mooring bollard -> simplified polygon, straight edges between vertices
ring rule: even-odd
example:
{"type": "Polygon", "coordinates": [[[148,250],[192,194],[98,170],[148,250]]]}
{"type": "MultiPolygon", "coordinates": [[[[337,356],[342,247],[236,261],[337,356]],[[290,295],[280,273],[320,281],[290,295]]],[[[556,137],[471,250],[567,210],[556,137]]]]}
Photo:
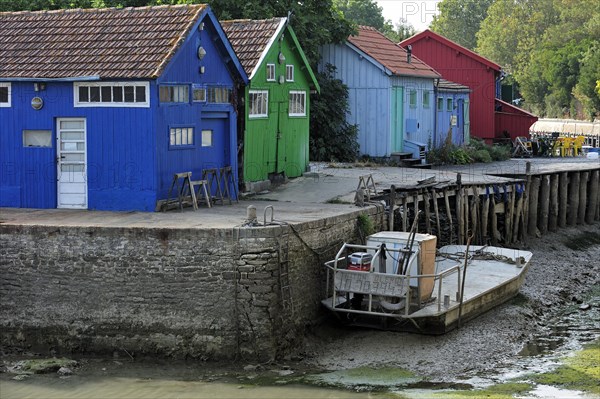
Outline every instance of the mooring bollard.
{"type": "Polygon", "coordinates": [[[252,205],[247,206],[247,210],[246,223],[255,223],[257,222],[257,218],[256,207],[252,205]]]}

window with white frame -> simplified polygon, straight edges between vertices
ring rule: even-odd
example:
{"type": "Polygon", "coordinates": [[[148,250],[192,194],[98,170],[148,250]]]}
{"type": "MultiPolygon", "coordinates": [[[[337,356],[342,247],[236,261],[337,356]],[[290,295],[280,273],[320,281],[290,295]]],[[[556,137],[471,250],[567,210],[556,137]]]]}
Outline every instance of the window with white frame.
{"type": "Polygon", "coordinates": [[[6,83],[0,82],[0,107],[10,107],[11,105],[11,83],[6,83]]]}
{"type": "Polygon", "coordinates": [[[149,107],[149,82],[74,82],[74,103],[75,107],[149,107]]]}
{"type": "Polygon", "coordinates": [[[286,81],[291,82],[295,81],[294,80],[294,65],[286,65],[286,81]]]}
{"type": "Polygon", "coordinates": [[[199,85],[193,85],[193,101],[196,102],[206,102],[207,92],[206,88],[199,85]]]}
{"type": "Polygon", "coordinates": [[[306,116],[306,91],[290,91],[289,96],[289,116],[306,116]]]}
{"type": "Polygon", "coordinates": [[[189,85],[163,85],[159,87],[159,99],[161,103],[189,103],[189,85]]]}
{"type": "Polygon", "coordinates": [[[269,81],[274,81],[276,80],[275,69],[275,64],[267,64],[266,67],[266,80],[269,81]]]}
{"type": "Polygon", "coordinates": [[[204,147],[212,147],[213,143],[213,130],[202,130],[201,141],[201,146],[204,147]]]}
{"type": "Polygon", "coordinates": [[[170,127],[170,136],[169,143],[171,147],[188,146],[194,146],[194,127],[170,127]]]}
{"type": "Polygon", "coordinates": [[[250,90],[249,95],[248,101],[249,105],[249,118],[268,117],[268,91],[264,90],[250,90]]]}

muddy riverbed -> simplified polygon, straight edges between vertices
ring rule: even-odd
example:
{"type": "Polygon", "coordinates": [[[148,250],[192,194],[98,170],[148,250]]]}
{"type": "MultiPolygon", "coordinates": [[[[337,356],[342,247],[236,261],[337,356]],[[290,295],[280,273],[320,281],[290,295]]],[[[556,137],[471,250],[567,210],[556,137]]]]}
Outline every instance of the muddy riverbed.
{"type": "MultiPolygon", "coordinates": [[[[526,280],[518,297],[465,324],[459,329],[442,336],[431,336],[360,329],[348,329],[327,322],[307,334],[304,347],[296,356],[269,364],[259,364],[250,359],[241,359],[235,364],[217,364],[149,359],[130,359],[125,352],[112,359],[80,359],[72,375],[29,375],[15,380],[15,373],[0,373],[0,398],[51,397],[185,398],[290,397],[340,398],[344,397],[427,398],[447,393],[446,389],[483,389],[492,385],[504,387],[500,396],[494,390],[492,397],[548,397],[599,398],[598,393],[582,393],[559,384],[530,383],[532,374],[543,374],[560,366],[563,357],[581,349],[586,343],[595,342],[594,357],[600,352],[600,223],[595,225],[564,229],[560,232],[532,240],[524,247],[534,254],[526,280]]],[[[600,358],[590,372],[577,367],[574,379],[591,380],[591,386],[600,385],[600,358]]],[[[22,357],[10,352],[2,360],[9,366],[22,357]]]]}
{"type": "Polygon", "coordinates": [[[557,331],[555,323],[562,323],[559,316],[570,307],[583,305],[585,293],[590,292],[600,285],[600,223],[588,226],[570,228],[532,240],[521,248],[533,251],[533,256],[525,283],[518,297],[465,324],[460,328],[442,336],[430,336],[356,329],[348,330],[331,327],[315,331],[315,336],[309,339],[308,361],[317,366],[333,370],[365,366],[386,365],[404,368],[435,381],[454,381],[459,378],[493,371],[506,364],[510,364],[524,350],[531,349],[545,337],[568,344],[571,339],[567,336],[572,329],[573,339],[585,341],[600,336],[600,321],[594,326],[563,326],[567,331],[557,331]]]}

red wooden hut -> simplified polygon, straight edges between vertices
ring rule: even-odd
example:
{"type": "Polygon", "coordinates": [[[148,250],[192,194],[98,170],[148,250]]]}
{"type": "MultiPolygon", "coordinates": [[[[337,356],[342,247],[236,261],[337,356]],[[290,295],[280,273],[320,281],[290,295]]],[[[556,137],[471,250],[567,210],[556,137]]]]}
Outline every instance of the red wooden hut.
{"type": "Polygon", "coordinates": [[[425,30],[399,43],[403,48],[412,47],[412,53],[439,72],[444,79],[456,82],[467,86],[471,89],[470,104],[471,136],[478,137],[490,142],[497,138],[504,138],[508,135],[513,138],[517,136],[528,136],[529,127],[536,121],[536,117],[510,104],[503,102],[499,105],[502,111],[496,114],[499,83],[503,73],[501,67],[497,64],[462,46],[444,37],[429,30],[425,30]]]}

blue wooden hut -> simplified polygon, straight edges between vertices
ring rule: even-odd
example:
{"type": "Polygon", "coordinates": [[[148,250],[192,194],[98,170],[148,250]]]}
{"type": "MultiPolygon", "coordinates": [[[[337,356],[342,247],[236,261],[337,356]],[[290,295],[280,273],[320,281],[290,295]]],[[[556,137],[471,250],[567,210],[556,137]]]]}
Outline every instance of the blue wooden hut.
{"type": "Polygon", "coordinates": [[[436,84],[435,88],[436,106],[435,134],[433,140],[434,147],[439,147],[444,144],[450,133],[451,137],[451,142],[456,145],[468,144],[470,139],[470,123],[469,114],[470,106],[469,99],[470,91],[469,87],[453,82],[441,78],[436,84]]]}
{"type": "Polygon", "coordinates": [[[435,110],[434,83],[440,76],[437,72],[402,48],[395,44],[374,28],[361,26],[356,36],[350,36],[345,43],[325,45],[320,50],[322,58],[320,66],[321,71],[327,63],[337,67],[337,75],[349,88],[350,111],[347,119],[349,123],[359,125],[360,154],[376,157],[388,157],[397,152],[412,152],[414,157],[424,159],[428,143],[434,134],[434,114],[435,110]]]}
{"type": "Polygon", "coordinates": [[[0,166],[0,207],[65,208],[111,210],[154,210],[158,201],[166,198],[174,173],[192,171],[192,177],[200,178],[203,169],[230,166],[237,172],[236,113],[232,101],[237,86],[247,83],[247,77],[216,18],[206,4],[115,9],[66,10],[43,12],[0,13],[0,166]]]}

